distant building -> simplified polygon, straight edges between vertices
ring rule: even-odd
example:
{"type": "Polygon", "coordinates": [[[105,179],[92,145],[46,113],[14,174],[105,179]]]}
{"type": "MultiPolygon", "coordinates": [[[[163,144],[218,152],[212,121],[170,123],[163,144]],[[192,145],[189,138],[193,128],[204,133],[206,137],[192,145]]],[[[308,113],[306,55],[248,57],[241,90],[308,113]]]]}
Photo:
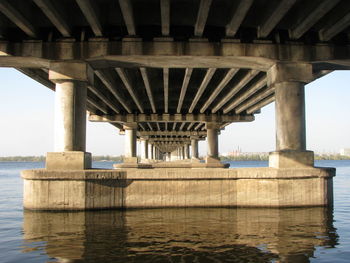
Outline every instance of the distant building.
{"type": "Polygon", "coordinates": [[[350,156],[350,148],[344,148],[340,150],[340,155],[345,156],[350,156]]]}

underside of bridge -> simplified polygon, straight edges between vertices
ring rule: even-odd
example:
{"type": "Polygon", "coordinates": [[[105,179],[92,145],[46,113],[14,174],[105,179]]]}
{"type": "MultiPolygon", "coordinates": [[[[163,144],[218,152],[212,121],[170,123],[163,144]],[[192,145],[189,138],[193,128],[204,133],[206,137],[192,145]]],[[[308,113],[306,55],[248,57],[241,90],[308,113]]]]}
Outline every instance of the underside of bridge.
{"type": "MultiPolygon", "coordinates": [[[[0,66],[15,68],[56,92],[55,121],[55,151],[47,155],[47,171],[86,169],[91,167],[91,155],[85,152],[85,114],[88,109],[90,121],[108,122],[125,134],[125,162],[118,168],[135,167],[150,168],[161,167],[154,160],[182,160],[176,167],[218,167],[225,167],[219,162],[218,139],[221,130],[234,122],[251,122],[263,106],[276,101],[276,151],[270,154],[270,167],[281,169],[313,169],[313,152],[306,150],[304,85],[334,70],[350,68],[350,0],[180,0],[25,0],[0,0],[0,66]],[[205,165],[198,161],[198,140],[208,140],[208,152],[205,165]],[[136,139],[142,142],[141,160],[136,157],[136,139]],[[193,159],[186,163],[183,159],[193,159]]],[[[330,199],[324,189],[325,199],[304,205],[328,204],[330,199]]],[[[327,177],[318,177],[323,183],[332,181],[329,172],[327,177]]]]}

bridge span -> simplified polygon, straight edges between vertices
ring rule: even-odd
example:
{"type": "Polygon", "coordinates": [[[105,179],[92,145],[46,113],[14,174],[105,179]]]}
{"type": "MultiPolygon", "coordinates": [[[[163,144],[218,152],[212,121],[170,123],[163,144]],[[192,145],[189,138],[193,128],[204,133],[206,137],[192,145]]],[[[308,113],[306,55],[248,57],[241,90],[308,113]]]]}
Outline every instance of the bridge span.
{"type": "Polygon", "coordinates": [[[292,206],[331,205],[333,169],[314,168],[314,152],[306,150],[304,85],[332,71],[350,68],[350,2],[346,0],[192,0],[66,0],[62,1],[42,0],[0,0],[0,67],[13,67],[55,91],[55,152],[47,154],[46,169],[22,172],[25,183],[24,206],[31,209],[83,209],[172,206],[292,206]],[[251,122],[260,109],[274,101],[276,106],[276,150],[270,153],[268,169],[224,169],[227,165],[220,163],[218,144],[220,130],[235,122],[251,122]],[[122,164],[116,165],[117,170],[91,170],[91,154],[86,152],[86,110],[90,121],[107,122],[116,127],[125,137],[125,158],[122,164]],[[198,140],[207,140],[208,153],[203,164],[198,158],[198,140]],[[142,141],[141,159],[137,157],[136,141],[142,141]]]}

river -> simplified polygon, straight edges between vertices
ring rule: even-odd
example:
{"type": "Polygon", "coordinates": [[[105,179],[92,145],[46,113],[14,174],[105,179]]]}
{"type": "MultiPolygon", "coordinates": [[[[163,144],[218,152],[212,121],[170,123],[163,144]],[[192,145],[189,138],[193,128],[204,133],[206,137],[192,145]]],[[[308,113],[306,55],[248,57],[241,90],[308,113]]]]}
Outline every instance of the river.
{"type": "MultiPolygon", "coordinates": [[[[337,167],[337,175],[334,179],[334,208],[315,207],[309,208],[262,209],[250,208],[198,208],[176,209],[136,209],[124,211],[57,212],[53,213],[24,211],[22,207],[22,180],[20,176],[20,170],[44,167],[44,163],[28,162],[0,162],[0,262],[151,262],[350,262],[350,161],[317,161],[316,166],[337,167]]],[[[268,162],[232,162],[230,167],[249,167],[266,166],[268,162]]],[[[112,168],[112,162],[93,163],[95,168],[112,168]]]]}

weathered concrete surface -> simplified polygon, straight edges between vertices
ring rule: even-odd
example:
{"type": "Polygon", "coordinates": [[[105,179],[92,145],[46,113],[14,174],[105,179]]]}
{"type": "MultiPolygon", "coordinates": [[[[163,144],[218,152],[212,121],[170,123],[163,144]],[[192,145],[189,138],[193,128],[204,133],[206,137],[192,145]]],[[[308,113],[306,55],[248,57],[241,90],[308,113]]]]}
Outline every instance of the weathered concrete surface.
{"type": "Polygon", "coordinates": [[[282,151],[270,152],[269,157],[269,167],[278,168],[284,168],[303,167],[308,166],[312,167],[314,164],[314,155],[313,151],[298,151],[289,150],[285,151],[282,151]]]}
{"type": "Polygon", "coordinates": [[[224,169],[215,168],[197,169],[179,169],[163,168],[161,169],[131,169],[109,170],[84,170],[58,171],[41,169],[23,171],[22,176],[24,180],[24,207],[28,209],[47,210],[74,210],[97,209],[128,208],[168,207],[233,207],[237,206],[268,207],[325,206],[333,205],[332,178],[335,174],[335,168],[296,168],[290,169],[256,168],[224,169]]]}
{"type": "Polygon", "coordinates": [[[74,170],[87,169],[91,168],[92,160],[91,153],[79,151],[68,151],[64,152],[49,152],[47,153],[46,162],[46,169],[51,170],[74,170]]]}

